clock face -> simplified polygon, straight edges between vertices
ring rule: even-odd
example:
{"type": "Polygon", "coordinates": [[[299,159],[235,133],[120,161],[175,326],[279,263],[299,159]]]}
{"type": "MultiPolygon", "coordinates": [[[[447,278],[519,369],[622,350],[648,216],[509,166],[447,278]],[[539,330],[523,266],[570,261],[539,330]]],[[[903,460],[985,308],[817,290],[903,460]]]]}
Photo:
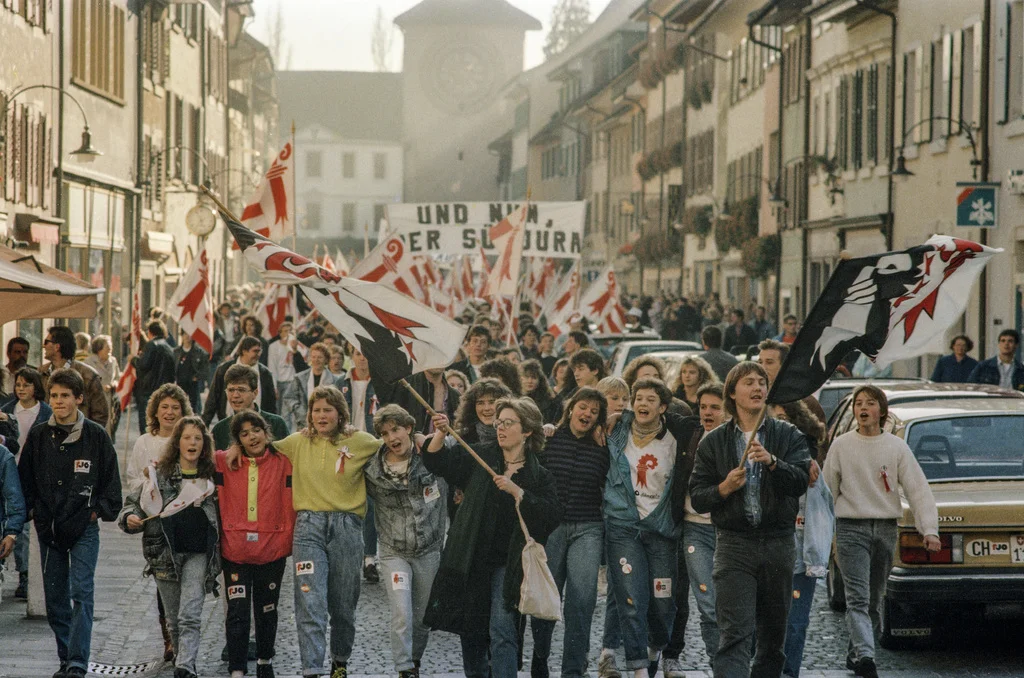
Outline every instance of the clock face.
{"type": "Polygon", "coordinates": [[[468,41],[463,37],[453,40],[445,40],[428,49],[423,65],[423,85],[426,93],[438,108],[455,115],[473,115],[492,103],[502,79],[501,59],[494,47],[484,42],[468,41]]]}
{"type": "Polygon", "coordinates": [[[216,226],[217,218],[214,212],[209,208],[203,205],[196,205],[189,210],[186,215],[186,226],[191,233],[199,237],[204,237],[210,234],[216,226]]]}

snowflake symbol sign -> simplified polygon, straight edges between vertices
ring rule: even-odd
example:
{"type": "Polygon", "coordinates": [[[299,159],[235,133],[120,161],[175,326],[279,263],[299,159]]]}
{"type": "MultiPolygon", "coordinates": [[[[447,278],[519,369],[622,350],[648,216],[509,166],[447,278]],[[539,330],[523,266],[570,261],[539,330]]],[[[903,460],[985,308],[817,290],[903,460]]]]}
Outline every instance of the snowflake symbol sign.
{"type": "Polygon", "coordinates": [[[975,199],[971,204],[972,210],[969,217],[970,221],[976,222],[979,226],[995,222],[994,221],[993,203],[987,201],[983,198],[975,199]]]}

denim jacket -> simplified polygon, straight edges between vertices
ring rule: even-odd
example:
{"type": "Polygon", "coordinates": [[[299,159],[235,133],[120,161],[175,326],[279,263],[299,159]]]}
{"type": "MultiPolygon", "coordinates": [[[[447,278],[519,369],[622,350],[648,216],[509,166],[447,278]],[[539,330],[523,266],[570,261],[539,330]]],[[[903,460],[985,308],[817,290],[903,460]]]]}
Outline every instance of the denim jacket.
{"type": "Polygon", "coordinates": [[[805,495],[800,498],[800,510],[797,516],[795,533],[796,559],[794,573],[805,573],[807,577],[818,578],[826,576],[835,524],[833,496],[824,479],[821,475],[813,487],[809,487],[805,495]]]}
{"type": "Polygon", "coordinates": [[[5,447],[0,444],[0,539],[12,534],[21,539],[22,528],[26,520],[26,507],[22,491],[17,467],[13,454],[5,447]]]}
{"type": "Polygon", "coordinates": [[[419,452],[414,451],[410,459],[406,485],[385,474],[383,466],[387,447],[383,445],[364,468],[367,493],[374,501],[375,522],[379,541],[384,548],[400,556],[415,557],[440,549],[445,535],[445,526],[447,515],[447,486],[444,479],[428,471],[419,452]]]}

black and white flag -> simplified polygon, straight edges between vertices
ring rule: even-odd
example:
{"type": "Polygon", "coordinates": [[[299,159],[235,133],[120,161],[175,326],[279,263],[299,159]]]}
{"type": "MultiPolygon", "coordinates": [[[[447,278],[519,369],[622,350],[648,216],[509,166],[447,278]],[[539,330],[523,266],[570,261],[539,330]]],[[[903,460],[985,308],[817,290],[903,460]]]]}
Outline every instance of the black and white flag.
{"type": "Polygon", "coordinates": [[[249,264],[260,273],[264,281],[284,285],[297,285],[320,314],[367,357],[374,379],[389,383],[429,368],[445,367],[453,361],[467,329],[391,287],[339,275],[243,226],[222,211],[221,215],[249,264]]]}
{"type": "Polygon", "coordinates": [[[922,245],[905,250],[840,261],[822,293],[812,308],[777,377],[768,398],[771,403],[791,402],[813,394],[832,374],[845,355],[856,349],[867,355],[877,366],[884,367],[897,360],[916,357],[927,352],[935,337],[943,334],[964,312],[974,284],[991,255],[1003,251],[949,236],[935,235],[922,245]]]}

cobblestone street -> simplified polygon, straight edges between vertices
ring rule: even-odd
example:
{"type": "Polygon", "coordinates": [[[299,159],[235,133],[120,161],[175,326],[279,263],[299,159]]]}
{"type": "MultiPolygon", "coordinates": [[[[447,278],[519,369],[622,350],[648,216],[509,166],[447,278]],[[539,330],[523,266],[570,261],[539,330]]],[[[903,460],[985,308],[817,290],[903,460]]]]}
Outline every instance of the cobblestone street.
{"type": "MultiPolygon", "coordinates": [[[[163,647],[157,618],[155,582],[141,576],[143,560],[138,536],[123,535],[114,525],[105,523],[102,527],[100,562],[96,579],[96,606],[92,648],[93,672],[97,675],[126,675],[173,676],[172,668],[158,661],[163,647]]],[[[883,674],[914,678],[918,676],[1019,676],[1024,662],[1024,647],[1020,642],[1022,627],[1016,624],[993,624],[960,629],[934,648],[896,653],[878,650],[878,667],[883,674]]],[[[0,606],[0,678],[48,678],[57,667],[53,635],[44,619],[25,619],[25,603],[13,599],[17,575],[9,571],[0,606]]],[[[357,615],[356,645],[349,665],[350,675],[394,675],[389,643],[388,624],[389,617],[384,584],[363,584],[357,615]]],[[[809,678],[853,675],[841,668],[847,639],[842,615],[828,610],[823,582],[816,594],[802,676],[809,678]]],[[[203,640],[200,656],[201,677],[227,676],[226,664],[219,659],[224,642],[224,598],[208,598],[204,607],[203,640]]],[[[275,666],[278,676],[296,676],[300,670],[292,593],[292,568],[287,568],[284,582],[275,666]]],[[[422,668],[424,675],[458,674],[461,670],[461,656],[457,636],[437,632],[432,634],[422,668]]],[[[687,642],[682,664],[696,676],[710,675],[694,612],[687,627],[687,642]]],[[[600,598],[592,629],[590,668],[596,668],[604,616],[604,598],[600,598]]],[[[555,631],[551,667],[556,673],[561,655],[561,624],[555,631]]],[[[528,668],[532,645],[527,631],[524,655],[528,668]]],[[[124,456],[123,431],[117,454],[124,456]]]]}

